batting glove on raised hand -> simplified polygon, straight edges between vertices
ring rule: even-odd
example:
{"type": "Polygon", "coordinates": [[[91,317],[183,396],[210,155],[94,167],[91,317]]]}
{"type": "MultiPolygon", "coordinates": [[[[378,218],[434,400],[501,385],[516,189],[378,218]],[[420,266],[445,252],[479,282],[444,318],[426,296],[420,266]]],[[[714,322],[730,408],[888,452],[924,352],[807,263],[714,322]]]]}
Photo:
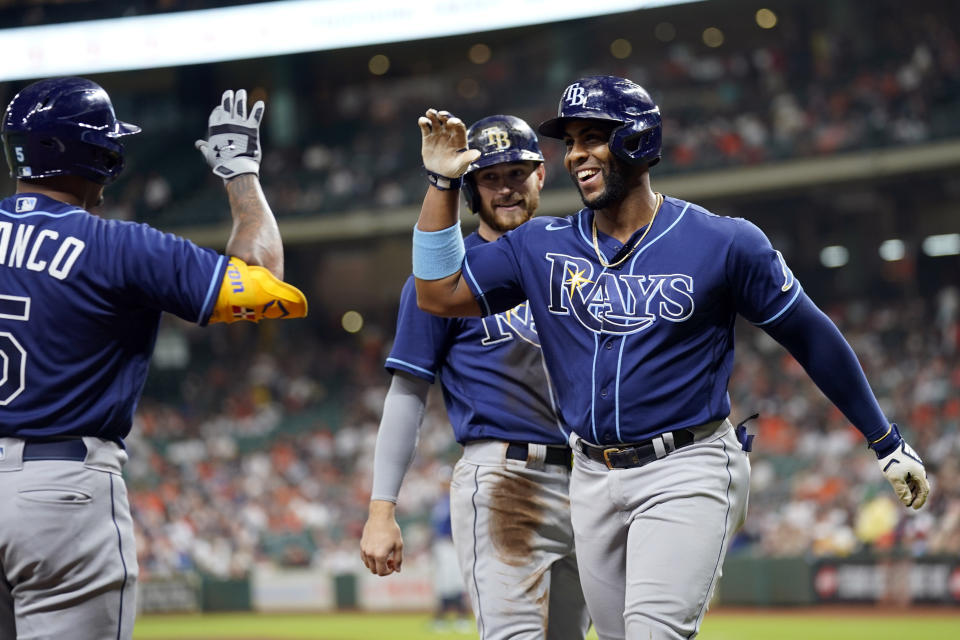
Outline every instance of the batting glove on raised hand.
{"type": "Polygon", "coordinates": [[[422,157],[424,167],[428,173],[452,181],[458,179],[469,170],[470,164],[478,159],[482,153],[478,150],[468,150],[466,128],[462,121],[448,112],[430,109],[417,121],[422,133],[422,157]]]}
{"type": "Polygon", "coordinates": [[[246,91],[242,89],[234,93],[231,89],[224,92],[220,104],[212,110],[208,122],[207,140],[196,140],[195,145],[212,169],[214,174],[225,179],[248,173],[258,174],[261,157],[259,138],[259,127],[265,108],[264,102],[259,101],[254,104],[248,116],[246,91]]]}
{"type": "Polygon", "coordinates": [[[880,469],[892,486],[899,500],[908,507],[919,509],[926,503],[930,489],[922,459],[903,439],[894,423],[886,436],[872,445],[877,455],[880,469]]]}

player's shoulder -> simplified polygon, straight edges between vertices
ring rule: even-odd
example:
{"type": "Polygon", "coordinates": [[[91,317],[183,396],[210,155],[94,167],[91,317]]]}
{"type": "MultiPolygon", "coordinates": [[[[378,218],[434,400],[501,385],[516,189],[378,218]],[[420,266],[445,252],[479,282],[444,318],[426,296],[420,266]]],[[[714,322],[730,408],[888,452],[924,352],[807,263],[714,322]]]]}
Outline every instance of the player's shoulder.
{"type": "Polygon", "coordinates": [[[545,233],[554,236],[563,232],[575,231],[578,225],[579,219],[585,210],[563,217],[542,215],[533,217],[528,221],[510,232],[516,235],[540,236],[545,233]]]}
{"type": "Polygon", "coordinates": [[[90,213],[77,206],[59,201],[38,193],[19,193],[0,200],[0,215],[5,219],[27,221],[46,219],[72,219],[80,217],[93,217],[90,213]]]}
{"type": "Polygon", "coordinates": [[[677,198],[665,196],[665,205],[671,208],[678,222],[681,220],[688,225],[694,226],[703,232],[711,233],[726,237],[732,240],[738,235],[745,231],[749,233],[753,230],[760,231],[753,223],[743,218],[724,215],[713,212],[700,205],[677,198]]]}

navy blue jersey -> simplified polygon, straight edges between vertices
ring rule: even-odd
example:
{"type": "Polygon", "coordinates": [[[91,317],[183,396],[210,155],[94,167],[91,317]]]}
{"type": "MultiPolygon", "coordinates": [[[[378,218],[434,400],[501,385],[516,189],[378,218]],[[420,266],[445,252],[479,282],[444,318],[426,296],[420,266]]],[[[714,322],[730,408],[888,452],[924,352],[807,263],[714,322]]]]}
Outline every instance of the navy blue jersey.
{"type": "MultiPolygon", "coordinates": [[[[562,422],[588,441],[600,444],[641,441],[668,430],[698,425],[725,418],[731,409],[727,389],[733,363],[735,318],[738,313],[760,327],[777,321],[798,299],[801,289],[781,256],[758,227],[743,219],[717,216],[693,204],[666,197],[645,240],[619,268],[604,268],[599,262],[592,240],[593,211],[586,209],[566,218],[539,217],[504,235],[500,242],[468,249],[462,274],[485,313],[496,313],[527,299],[542,341],[544,356],[557,391],[562,422]]],[[[623,246],[614,238],[598,232],[600,247],[608,263],[623,246]]],[[[637,241],[643,230],[638,230],[627,244],[637,241]]]]}
{"type": "Polygon", "coordinates": [[[167,311],[189,321],[205,324],[210,316],[228,260],[222,255],[142,224],[102,219],[79,208],[35,194],[19,194],[0,201],[0,348],[7,375],[0,375],[0,436],[26,437],[59,435],[92,436],[121,441],[131,428],[133,414],[144,385],[162,311],[167,311]]]}
{"type": "MultiPolygon", "coordinates": [[[[529,313],[529,305],[521,300],[486,318],[441,318],[428,314],[417,307],[414,280],[411,275],[402,290],[396,337],[385,367],[390,371],[402,370],[433,383],[439,376],[449,417],[458,442],[487,439],[548,444],[566,444],[566,434],[558,423],[551,390],[545,371],[535,325],[529,313]]],[[[464,240],[467,247],[489,244],[474,232],[464,240]]]]}

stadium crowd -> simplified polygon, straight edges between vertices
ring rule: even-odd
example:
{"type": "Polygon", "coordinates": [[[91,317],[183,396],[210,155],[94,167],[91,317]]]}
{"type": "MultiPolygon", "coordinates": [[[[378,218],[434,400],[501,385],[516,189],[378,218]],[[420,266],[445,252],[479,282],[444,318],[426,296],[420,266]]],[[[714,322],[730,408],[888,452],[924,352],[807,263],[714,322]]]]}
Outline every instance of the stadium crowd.
{"type": "MultiPolygon", "coordinates": [[[[166,353],[186,350],[209,364],[191,363],[190,373],[156,371],[130,439],[131,459],[127,470],[144,574],[158,575],[197,570],[224,577],[244,575],[258,562],[325,568],[335,572],[359,569],[358,545],[370,492],[372,454],[388,375],[381,369],[393,320],[385,314],[381,332],[372,329],[366,338],[333,339],[323,332],[274,337],[268,352],[251,347],[261,338],[254,327],[231,327],[222,340],[178,322],[167,322],[157,358],[167,364],[166,353]],[[163,392],[164,379],[178,381],[163,392]]],[[[925,457],[933,488],[930,505],[916,513],[900,508],[859,435],[800,371],[795,361],[763,332],[748,326],[738,327],[737,362],[730,389],[736,421],[756,412],[761,416],[748,424],[756,435],[750,513],[733,551],[772,555],[844,556],[866,550],[915,556],[960,554],[960,293],[948,287],[934,300],[913,299],[882,303],[853,300],[826,309],[854,346],[887,414],[895,417],[925,457]]],[[[432,394],[416,458],[400,497],[398,514],[405,531],[406,552],[414,563],[428,548],[430,510],[440,490],[436,472],[459,455],[438,394],[432,394]]]]}
{"type": "MultiPolygon", "coordinates": [[[[954,2],[919,0],[907,12],[900,3],[884,0],[874,3],[774,2],[779,26],[765,31],[753,25],[753,6],[739,2],[716,23],[735,32],[721,47],[710,48],[701,41],[702,20],[663,21],[673,14],[656,10],[456,39],[443,44],[388,48],[392,67],[385,75],[371,75],[365,66],[373,51],[353,55],[335,52],[290,56],[281,63],[244,66],[221,78],[193,76],[198,70],[177,71],[173,86],[158,78],[158,95],[118,96],[118,110],[145,128],[140,140],[130,146],[130,175],[116,188],[126,196],[112,202],[112,215],[166,225],[217,220],[217,185],[183,166],[183,155],[192,145],[208,96],[192,89],[197,83],[230,86],[241,81],[271,103],[265,127],[264,187],[279,216],[306,216],[354,210],[382,211],[418,203],[422,187],[416,119],[428,105],[447,108],[469,122],[493,112],[512,113],[535,123],[553,116],[557,98],[572,78],[593,72],[627,76],[650,89],[664,116],[664,161],[656,168],[659,175],[933,141],[960,134],[960,10],[954,2]],[[483,63],[470,62],[467,53],[473,43],[485,41],[490,49],[483,63]],[[620,59],[611,55],[611,41],[629,36],[629,54],[620,59]],[[569,43],[577,42],[575,60],[569,43]]],[[[559,171],[547,171],[547,189],[567,186],[559,171]]],[[[561,145],[544,144],[550,167],[556,167],[561,145]]]]}

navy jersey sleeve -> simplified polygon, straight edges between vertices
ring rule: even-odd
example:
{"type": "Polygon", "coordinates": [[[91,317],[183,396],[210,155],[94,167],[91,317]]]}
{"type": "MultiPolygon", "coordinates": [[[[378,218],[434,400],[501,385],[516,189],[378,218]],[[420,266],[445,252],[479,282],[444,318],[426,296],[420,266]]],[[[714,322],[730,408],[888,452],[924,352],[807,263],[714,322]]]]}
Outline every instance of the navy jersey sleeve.
{"type": "Polygon", "coordinates": [[[734,219],[735,229],[729,249],[726,262],[728,283],[734,294],[737,312],[755,325],[762,326],[775,322],[795,304],[803,289],[787,265],[781,253],[773,248],[769,240],[759,228],[745,219],[734,219]]]}
{"type": "Polygon", "coordinates": [[[505,311],[513,308],[525,301],[527,297],[522,288],[518,251],[528,229],[534,227],[530,222],[508,232],[496,241],[477,245],[468,250],[464,260],[462,272],[464,278],[479,304],[484,316],[505,311]]]}
{"type": "Polygon", "coordinates": [[[104,260],[106,270],[113,273],[114,282],[122,283],[122,291],[129,304],[170,312],[185,320],[205,325],[211,315],[227,263],[226,257],[211,249],[200,247],[189,241],[169,233],[164,233],[144,224],[118,222],[109,226],[107,230],[109,246],[116,248],[104,260]]]}
{"type": "Polygon", "coordinates": [[[446,356],[450,323],[456,321],[434,316],[417,307],[415,284],[412,275],[404,285],[401,295],[394,345],[384,365],[391,374],[398,370],[405,371],[431,383],[435,381],[446,356]]]}

